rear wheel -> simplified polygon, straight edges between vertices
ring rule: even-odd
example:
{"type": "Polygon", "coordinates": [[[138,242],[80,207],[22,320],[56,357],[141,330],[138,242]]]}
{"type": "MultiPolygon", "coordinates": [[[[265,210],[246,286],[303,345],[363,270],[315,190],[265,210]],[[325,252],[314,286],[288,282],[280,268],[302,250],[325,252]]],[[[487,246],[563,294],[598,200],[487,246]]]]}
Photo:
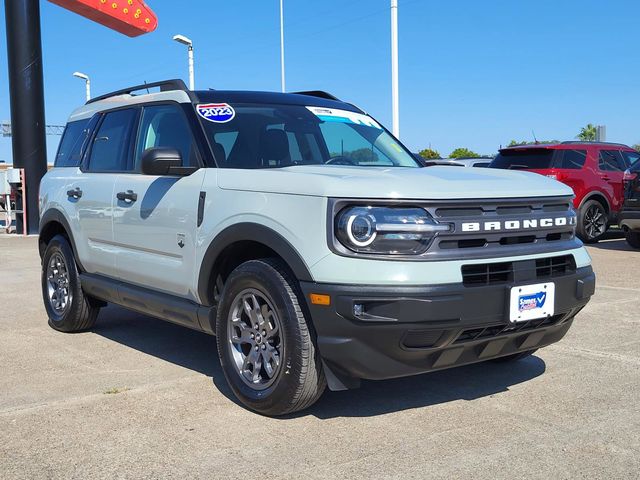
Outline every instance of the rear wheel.
{"type": "Polygon", "coordinates": [[[492,361],[499,363],[502,363],[516,361],[526,358],[530,356],[538,350],[536,348],[532,350],[526,351],[493,359],[492,361]]]}
{"type": "Polygon", "coordinates": [[[309,320],[303,311],[302,300],[298,293],[297,283],[282,263],[273,259],[247,261],[234,270],[225,283],[216,321],[216,332],[219,358],[226,378],[235,395],[245,406],[259,413],[272,416],[290,413],[304,409],[316,402],[323,392],[326,384],[321,362],[313,338],[309,320]]]}
{"type": "Polygon", "coordinates": [[[85,295],[81,288],[79,275],[72,249],[64,236],[58,234],[48,242],[43,258],[41,281],[44,304],[49,318],[49,325],[54,329],[65,332],[77,332],[91,328],[95,323],[99,309],[90,298],[85,295]]]}
{"type": "Polygon", "coordinates": [[[577,235],[584,243],[594,243],[598,242],[607,230],[608,222],[608,216],[604,207],[598,200],[589,200],[580,207],[578,214],[577,235]]]}
{"type": "Polygon", "coordinates": [[[627,230],[625,233],[625,237],[628,244],[632,247],[636,249],[640,249],[640,232],[627,230]]]}

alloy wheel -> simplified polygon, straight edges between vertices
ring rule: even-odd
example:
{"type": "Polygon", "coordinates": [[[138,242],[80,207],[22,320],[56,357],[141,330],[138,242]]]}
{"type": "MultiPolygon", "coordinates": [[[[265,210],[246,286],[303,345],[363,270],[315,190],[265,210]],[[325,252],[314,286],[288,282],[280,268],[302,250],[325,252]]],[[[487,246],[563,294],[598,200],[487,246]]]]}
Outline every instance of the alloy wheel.
{"type": "Polygon", "coordinates": [[[280,321],[271,301],[265,294],[255,289],[245,289],[237,295],[233,300],[228,319],[227,338],[230,345],[230,349],[236,369],[244,383],[253,389],[258,390],[266,389],[274,383],[280,370],[283,356],[283,347],[281,325],[280,321]]]}
{"type": "Polygon", "coordinates": [[[47,276],[47,289],[50,306],[57,314],[62,315],[69,306],[71,299],[68,269],[63,256],[59,253],[54,253],[50,258],[47,267],[46,278],[47,276]]]}
{"type": "Polygon", "coordinates": [[[594,239],[605,233],[607,221],[605,211],[598,205],[591,205],[585,213],[583,222],[585,231],[589,238],[590,239],[594,239]]]}

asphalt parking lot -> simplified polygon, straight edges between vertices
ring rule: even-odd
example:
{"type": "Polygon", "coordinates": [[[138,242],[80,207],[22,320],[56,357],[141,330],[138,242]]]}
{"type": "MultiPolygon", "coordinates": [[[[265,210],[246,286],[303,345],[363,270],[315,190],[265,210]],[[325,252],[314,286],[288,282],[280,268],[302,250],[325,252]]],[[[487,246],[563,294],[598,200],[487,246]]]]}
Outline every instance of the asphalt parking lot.
{"type": "Polygon", "coordinates": [[[234,402],[217,362],[214,338],[111,306],[102,311],[94,331],[69,336],[49,329],[41,300],[36,239],[0,235],[0,271],[4,285],[0,293],[0,478],[405,478],[637,478],[640,474],[640,298],[640,252],[631,251],[623,240],[615,237],[589,248],[598,278],[597,293],[563,341],[515,364],[483,364],[393,381],[365,383],[360,390],[326,393],[316,406],[291,418],[271,419],[252,414],[234,402]]]}

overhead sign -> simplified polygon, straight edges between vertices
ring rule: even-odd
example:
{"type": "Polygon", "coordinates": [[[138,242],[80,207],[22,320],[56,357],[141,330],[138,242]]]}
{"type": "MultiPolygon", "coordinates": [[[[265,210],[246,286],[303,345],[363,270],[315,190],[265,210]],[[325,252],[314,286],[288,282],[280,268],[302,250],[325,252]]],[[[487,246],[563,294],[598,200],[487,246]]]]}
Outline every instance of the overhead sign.
{"type": "Polygon", "coordinates": [[[130,37],[134,37],[154,31],[157,26],[157,18],[152,10],[141,0],[48,0],[53,3],[130,37]]]}

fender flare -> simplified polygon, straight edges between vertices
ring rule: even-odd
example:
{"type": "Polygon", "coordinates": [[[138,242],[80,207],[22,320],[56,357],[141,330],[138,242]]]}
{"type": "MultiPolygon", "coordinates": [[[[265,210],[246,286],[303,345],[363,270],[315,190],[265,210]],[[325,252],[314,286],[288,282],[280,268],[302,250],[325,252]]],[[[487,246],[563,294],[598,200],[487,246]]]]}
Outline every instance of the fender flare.
{"type": "Polygon", "coordinates": [[[207,249],[200,267],[197,286],[198,296],[202,304],[207,305],[214,304],[212,292],[210,288],[210,277],[213,267],[224,249],[237,242],[244,241],[250,241],[259,243],[271,249],[285,261],[299,281],[313,281],[311,274],[301,256],[291,244],[281,235],[270,228],[260,224],[247,222],[232,225],[221,232],[212,240],[207,249]]]}
{"type": "Polygon", "coordinates": [[[608,210],[610,215],[612,211],[611,206],[606,194],[598,190],[591,192],[584,196],[578,208],[582,208],[583,205],[588,201],[594,199],[594,197],[598,196],[603,198],[605,202],[605,206],[608,210]]]}
{"type": "MultiPolygon", "coordinates": [[[[59,209],[53,208],[46,211],[42,216],[39,223],[39,237],[41,236],[46,227],[52,223],[57,223],[61,225],[65,231],[70,243],[74,256],[76,264],[81,271],[85,271],[79,260],[75,242],[69,222],[63,213],[59,209]]],[[[42,258],[43,251],[39,251],[42,258]]]]}

